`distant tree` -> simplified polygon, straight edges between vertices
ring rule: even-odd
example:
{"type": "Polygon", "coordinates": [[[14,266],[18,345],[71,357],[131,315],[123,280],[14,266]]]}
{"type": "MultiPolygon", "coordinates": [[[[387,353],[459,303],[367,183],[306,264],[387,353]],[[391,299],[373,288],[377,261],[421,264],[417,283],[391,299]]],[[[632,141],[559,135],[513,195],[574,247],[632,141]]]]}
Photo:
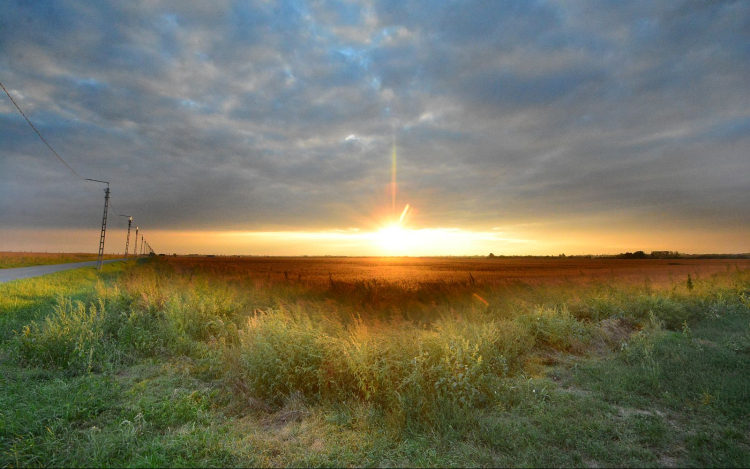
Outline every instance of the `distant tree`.
{"type": "Polygon", "coordinates": [[[495,257],[494,253],[490,253],[488,256],[488,258],[495,258],[496,256],[495,257]]]}

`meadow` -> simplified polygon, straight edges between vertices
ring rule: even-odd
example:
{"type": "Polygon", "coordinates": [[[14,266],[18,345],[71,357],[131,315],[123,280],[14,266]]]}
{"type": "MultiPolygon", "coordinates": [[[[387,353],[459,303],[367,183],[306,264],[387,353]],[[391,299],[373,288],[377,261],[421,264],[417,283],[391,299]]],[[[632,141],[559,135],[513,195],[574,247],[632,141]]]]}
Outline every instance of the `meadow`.
{"type": "Polygon", "coordinates": [[[747,260],[711,260],[326,258],[322,259],[160,257],[106,265],[101,273],[89,268],[0,284],[0,466],[555,466],[749,466],[750,460],[750,269],[747,260]]]}
{"type": "MultiPolygon", "coordinates": [[[[27,252],[6,252],[0,251],[0,269],[7,268],[14,268],[34,266],[93,261],[97,260],[98,255],[90,253],[49,253],[27,252]]],[[[105,254],[104,259],[114,259],[122,257],[120,254],[105,254]]]]}

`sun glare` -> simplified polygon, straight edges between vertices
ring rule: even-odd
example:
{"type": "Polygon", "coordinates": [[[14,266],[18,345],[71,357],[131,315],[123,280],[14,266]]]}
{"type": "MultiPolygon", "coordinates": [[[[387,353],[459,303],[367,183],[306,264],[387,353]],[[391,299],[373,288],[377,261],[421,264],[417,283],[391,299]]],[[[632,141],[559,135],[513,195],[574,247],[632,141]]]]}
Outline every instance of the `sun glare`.
{"type": "Polygon", "coordinates": [[[377,231],[377,238],[380,245],[387,253],[398,253],[402,252],[406,249],[408,242],[407,230],[396,224],[394,224],[377,231]]]}

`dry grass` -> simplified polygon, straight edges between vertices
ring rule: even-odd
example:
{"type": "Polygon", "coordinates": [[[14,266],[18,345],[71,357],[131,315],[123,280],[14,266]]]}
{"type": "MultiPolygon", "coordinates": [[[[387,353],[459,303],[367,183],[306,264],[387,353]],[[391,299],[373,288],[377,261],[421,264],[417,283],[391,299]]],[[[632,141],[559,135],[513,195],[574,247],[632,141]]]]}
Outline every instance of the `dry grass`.
{"type": "Polygon", "coordinates": [[[684,279],[689,273],[695,276],[705,276],[737,268],[742,269],[750,268],[750,259],[666,259],[504,258],[496,259],[474,258],[427,258],[389,257],[344,258],[226,257],[177,257],[166,260],[178,272],[196,271],[212,272],[225,278],[269,280],[314,285],[326,285],[331,281],[345,283],[371,281],[391,283],[434,282],[475,282],[489,284],[508,284],[520,282],[533,285],[570,283],[581,284],[615,280],[619,283],[642,282],[647,278],[655,285],[671,284],[675,279],[684,279]]]}
{"type": "MultiPolygon", "coordinates": [[[[28,252],[6,252],[0,251],[0,268],[15,268],[42,265],[47,265],[69,263],[90,261],[97,260],[98,255],[93,253],[50,253],[28,252]]],[[[123,257],[119,254],[105,254],[104,259],[113,259],[123,257]]]]}

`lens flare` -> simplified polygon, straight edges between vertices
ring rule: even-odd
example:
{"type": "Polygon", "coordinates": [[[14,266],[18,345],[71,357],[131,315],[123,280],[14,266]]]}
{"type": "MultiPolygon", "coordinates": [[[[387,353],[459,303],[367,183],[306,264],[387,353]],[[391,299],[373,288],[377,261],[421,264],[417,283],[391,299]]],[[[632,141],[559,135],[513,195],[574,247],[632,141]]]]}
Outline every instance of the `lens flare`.
{"type": "Polygon", "coordinates": [[[396,180],[397,172],[397,159],[395,139],[395,135],[394,133],[392,148],[392,175],[391,184],[392,206],[392,214],[395,218],[396,210],[396,204],[397,182],[397,178],[396,180]]]}
{"type": "Polygon", "coordinates": [[[410,208],[410,205],[408,204],[407,203],[399,219],[399,224],[403,224],[403,221],[408,212],[410,208]]]}

